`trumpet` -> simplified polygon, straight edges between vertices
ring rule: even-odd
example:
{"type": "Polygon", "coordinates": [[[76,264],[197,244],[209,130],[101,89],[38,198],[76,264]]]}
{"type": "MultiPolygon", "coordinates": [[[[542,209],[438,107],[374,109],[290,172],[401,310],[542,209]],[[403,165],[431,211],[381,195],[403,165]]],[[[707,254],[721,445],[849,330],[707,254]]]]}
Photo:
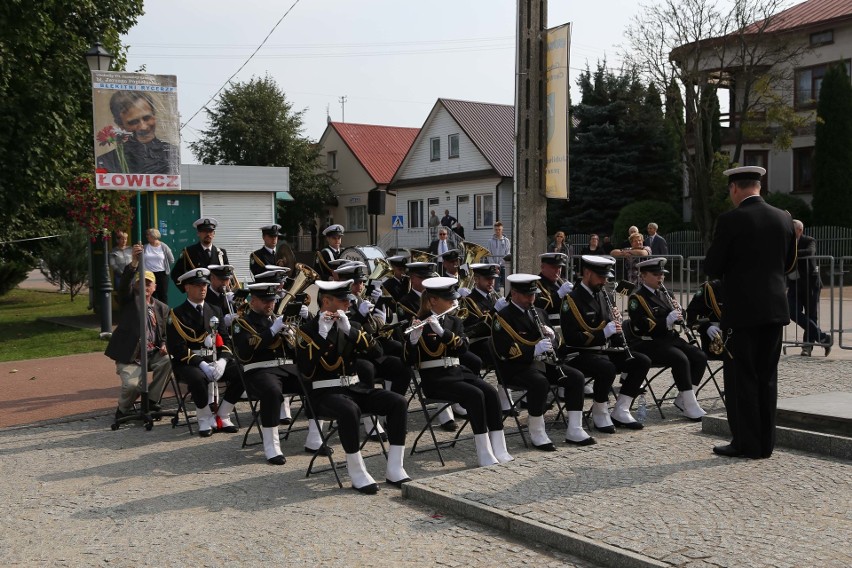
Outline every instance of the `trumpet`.
{"type": "MultiPolygon", "coordinates": [[[[420,322],[407,328],[403,332],[403,334],[406,335],[410,333],[427,325],[428,323],[428,318],[420,322]]],[[[437,314],[437,320],[460,308],[458,304],[454,304],[454,305],[440,314],[437,314]]]]}
{"type": "MultiPolygon", "coordinates": [[[[683,312],[682,308],[675,298],[670,293],[665,286],[661,283],[659,287],[660,290],[663,294],[667,301],[673,309],[683,312]]],[[[690,343],[698,346],[699,342],[695,336],[692,329],[686,325],[682,318],[675,323],[681,327],[690,343]]]]}

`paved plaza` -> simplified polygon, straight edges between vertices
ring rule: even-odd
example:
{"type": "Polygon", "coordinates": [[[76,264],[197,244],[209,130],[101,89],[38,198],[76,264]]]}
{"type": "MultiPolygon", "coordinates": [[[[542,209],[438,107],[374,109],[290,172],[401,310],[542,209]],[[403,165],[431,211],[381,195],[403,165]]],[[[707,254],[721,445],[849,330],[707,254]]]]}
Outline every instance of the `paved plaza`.
{"type": "MultiPolygon", "coordinates": [[[[561,444],[558,453],[546,454],[524,449],[518,435],[508,437],[516,462],[478,469],[471,439],[445,451],[447,467],[441,467],[433,451],[406,458],[406,468],[415,480],[402,492],[384,484],[378,496],[363,496],[349,489],[338,489],[331,472],[304,478],[309,455],[303,453],[304,431],[281,443],[288,463],[280,467],[266,465],[259,446],[240,449],[241,435],[218,434],[204,440],[161,421],[149,433],[135,423],[110,432],[110,416],[102,412],[55,423],[10,427],[0,430],[0,470],[5,481],[0,496],[6,506],[0,516],[0,551],[5,565],[30,566],[184,565],[215,566],[263,562],[269,565],[366,566],[435,565],[446,566],[852,566],[852,469],[848,461],[779,448],[769,461],[733,460],[714,456],[709,449],[721,439],[702,434],[700,425],[677,417],[678,412],[666,403],[668,418],[663,422],[651,407],[646,430],[598,436],[599,445],[578,449],[561,444]]],[[[782,355],[781,398],[850,389],[850,361],[841,359],[806,358],[782,355]]],[[[380,481],[385,468],[376,443],[366,448],[368,469],[380,481]]],[[[410,430],[422,424],[422,415],[410,414],[410,430]]],[[[704,406],[722,412],[719,401],[704,400],[704,406]]],[[[550,437],[561,442],[562,429],[552,428],[550,437]]]]}

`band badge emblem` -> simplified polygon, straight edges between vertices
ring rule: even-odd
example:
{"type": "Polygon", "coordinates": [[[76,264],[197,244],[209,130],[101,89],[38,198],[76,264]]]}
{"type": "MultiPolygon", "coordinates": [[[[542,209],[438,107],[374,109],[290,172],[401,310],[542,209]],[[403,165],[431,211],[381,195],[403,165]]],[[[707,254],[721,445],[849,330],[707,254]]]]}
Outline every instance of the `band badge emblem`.
{"type": "Polygon", "coordinates": [[[639,305],[638,300],[635,299],[631,299],[629,305],[629,309],[634,310],[638,309],[639,305]]]}

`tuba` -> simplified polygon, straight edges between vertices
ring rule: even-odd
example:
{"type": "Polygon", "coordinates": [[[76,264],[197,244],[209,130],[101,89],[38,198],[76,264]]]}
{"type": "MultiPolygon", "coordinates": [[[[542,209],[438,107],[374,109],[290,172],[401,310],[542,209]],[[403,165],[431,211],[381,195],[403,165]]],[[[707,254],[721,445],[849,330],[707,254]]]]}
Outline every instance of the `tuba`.
{"type": "Polygon", "coordinates": [[[296,263],[295,268],[295,276],[293,276],[293,282],[289,289],[285,291],[283,297],[276,310],[276,315],[282,315],[288,303],[294,299],[299,294],[303,292],[315,281],[319,278],[319,274],[307,265],[300,263],[296,263]]]}
{"type": "Polygon", "coordinates": [[[461,245],[463,246],[464,254],[464,260],[460,265],[468,265],[468,273],[464,281],[460,283],[460,286],[467,288],[471,288],[473,280],[473,272],[470,268],[470,264],[479,263],[482,258],[491,255],[490,251],[481,245],[466,241],[462,241],[461,245]]]}
{"type": "Polygon", "coordinates": [[[363,299],[366,295],[366,291],[370,286],[374,285],[375,281],[385,278],[393,272],[392,268],[388,262],[388,261],[383,258],[374,258],[375,266],[369,275],[366,283],[359,296],[363,299]]]}
{"type": "Polygon", "coordinates": [[[412,262],[426,262],[435,263],[438,256],[426,251],[415,249],[410,249],[410,257],[412,262]]]}

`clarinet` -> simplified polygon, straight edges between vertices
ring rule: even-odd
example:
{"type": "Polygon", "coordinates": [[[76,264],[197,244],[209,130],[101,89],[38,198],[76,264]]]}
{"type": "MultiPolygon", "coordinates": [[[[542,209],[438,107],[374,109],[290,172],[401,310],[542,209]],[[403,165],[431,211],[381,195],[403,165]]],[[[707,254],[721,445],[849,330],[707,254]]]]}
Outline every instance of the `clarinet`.
{"type": "MultiPolygon", "coordinates": [[[[699,341],[695,336],[692,329],[686,324],[682,318],[674,323],[680,326],[684,332],[690,344],[699,345],[699,341]]],[[[662,283],[661,283],[659,287],[670,306],[673,310],[680,310],[682,313],[682,309],[679,304],[662,283]]]]}
{"type": "MultiPolygon", "coordinates": [[[[555,352],[553,348],[552,348],[544,353],[545,359],[545,363],[555,366],[561,375],[560,379],[566,377],[555,352]]],[[[545,328],[540,319],[535,306],[531,306],[529,311],[532,316],[533,320],[537,326],[543,339],[547,337],[545,333],[545,328]]]]}
{"type": "MultiPolygon", "coordinates": [[[[616,322],[615,314],[617,308],[614,301],[604,289],[602,288],[600,292],[606,298],[606,303],[609,313],[610,320],[614,321],[620,325],[621,323],[621,316],[616,322]]],[[[622,327],[620,331],[620,336],[624,344],[624,348],[627,355],[626,362],[635,359],[629,348],[627,338],[622,327]]]]}

